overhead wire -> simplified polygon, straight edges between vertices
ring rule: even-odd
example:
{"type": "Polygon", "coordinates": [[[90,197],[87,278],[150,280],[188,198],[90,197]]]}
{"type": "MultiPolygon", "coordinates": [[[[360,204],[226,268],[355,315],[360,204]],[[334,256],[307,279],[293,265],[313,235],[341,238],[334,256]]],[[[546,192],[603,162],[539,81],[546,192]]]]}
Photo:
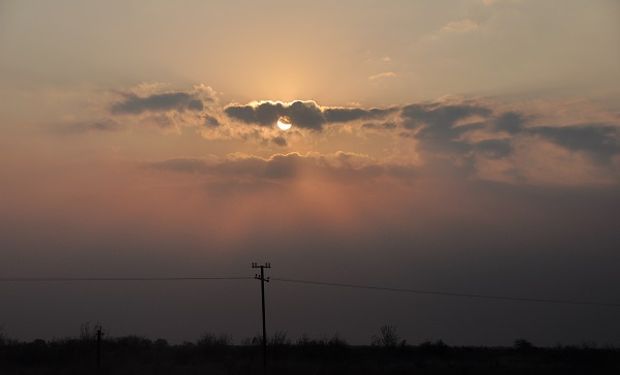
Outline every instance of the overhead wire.
{"type": "MultiPolygon", "coordinates": [[[[269,281],[320,286],[334,287],[392,292],[449,297],[456,297],[476,299],[499,300],[518,302],[526,302],[571,305],[578,305],[620,308],[620,303],[578,300],[568,299],[557,299],[495,295],[466,293],[419,289],[392,287],[334,282],[312,280],[275,277],[270,277],[269,281]]],[[[198,281],[221,280],[241,280],[256,279],[252,276],[217,276],[213,277],[201,276],[183,276],[179,277],[0,277],[0,282],[4,282],[8,283],[15,282],[133,282],[156,281],[198,281]]]]}
{"type": "Polygon", "coordinates": [[[0,278],[0,282],[80,282],[103,281],[193,281],[216,280],[236,280],[253,279],[253,277],[203,277],[200,276],[196,277],[14,277],[0,278]]]}
{"type": "Polygon", "coordinates": [[[269,280],[284,282],[302,284],[359,289],[407,293],[422,295],[432,295],[450,297],[457,297],[481,299],[494,300],[501,300],[519,302],[549,303],[554,304],[586,305],[590,306],[609,307],[620,308],[620,303],[575,300],[559,299],[553,299],[496,295],[475,294],[428,290],[390,287],[332,282],[309,280],[305,280],[285,278],[275,278],[273,277],[269,280]]]}

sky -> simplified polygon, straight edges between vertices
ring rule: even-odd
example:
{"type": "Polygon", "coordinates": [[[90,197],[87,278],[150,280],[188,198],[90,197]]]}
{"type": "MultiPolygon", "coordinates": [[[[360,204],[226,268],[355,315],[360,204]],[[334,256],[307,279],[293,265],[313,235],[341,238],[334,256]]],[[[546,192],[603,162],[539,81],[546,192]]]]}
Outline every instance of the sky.
{"type": "MultiPolygon", "coordinates": [[[[425,1],[209,1],[3,1],[0,9],[0,277],[123,277],[254,276],[250,262],[272,262],[271,277],[475,294],[620,303],[620,4],[612,0],[573,1],[483,0],[425,1]],[[278,121],[292,124],[288,130],[278,128],[278,121]]],[[[518,337],[543,345],[593,343],[619,345],[617,308],[481,300],[295,284],[272,280],[267,286],[267,330],[322,337],[337,334],[353,343],[366,344],[382,324],[392,324],[409,343],[440,339],[454,345],[509,345],[518,337]]],[[[169,282],[0,283],[0,325],[7,336],[24,339],[76,336],[83,321],[100,322],[113,335],[136,334],[173,341],[194,340],[205,332],[230,333],[237,342],[260,331],[260,288],[257,280],[169,282]]]]}

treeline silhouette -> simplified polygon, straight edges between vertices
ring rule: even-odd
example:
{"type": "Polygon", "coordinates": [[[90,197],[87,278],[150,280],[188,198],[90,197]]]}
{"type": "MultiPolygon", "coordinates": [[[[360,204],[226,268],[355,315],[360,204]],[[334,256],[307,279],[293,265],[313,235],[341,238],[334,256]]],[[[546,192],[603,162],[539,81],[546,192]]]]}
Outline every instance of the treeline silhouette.
{"type": "MultiPolygon", "coordinates": [[[[620,349],[609,347],[600,348],[592,344],[577,346],[538,347],[523,339],[516,339],[512,347],[472,347],[450,346],[440,340],[412,345],[401,339],[393,326],[385,325],[371,339],[369,345],[351,345],[338,335],[316,339],[305,335],[295,340],[290,339],[285,332],[277,332],[268,338],[268,362],[267,373],[272,374],[459,374],[615,374],[620,373],[620,349]]],[[[262,372],[261,336],[249,337],[236,344],[228,334],[203,334],[197,341],[172,344],[163,339],[152,339],[136,336],[112,337],[104,332],[100,345],[101,355],[100,368],[96,363],[96,326],[82,325],[79,337],[46,340],[38,339],[27,342],[0,337],[0,373],[5,374],[144,374],[256,374],[262,372]]]]}

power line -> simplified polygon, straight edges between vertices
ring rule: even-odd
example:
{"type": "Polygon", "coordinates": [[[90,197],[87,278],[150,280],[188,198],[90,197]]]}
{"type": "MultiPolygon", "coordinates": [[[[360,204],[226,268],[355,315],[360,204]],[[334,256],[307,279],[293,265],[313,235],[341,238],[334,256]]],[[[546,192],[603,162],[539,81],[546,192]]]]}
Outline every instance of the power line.
{"type": "Polygon", "coordinates": [[[620,307],[620,303],[614,303],[587,301],[537,298],[490,295],[460,293],[414,289],[376,286],[318,281],[281,278],[272,277],[271,280],[276,281],[303,284],[326,286],[385,291],[407,293],[423,295],[434,295],[450,297],[457,297],[496,300],[500,300],[520,302],[529,302],[559,304],[584,305],[603,307],[612,307],[616,308],[620,307]]]}
{"type": "Polygon", "coordinates": [[[0,282],[87,282],[110,281],[191,281],[220,280],[239,280],[254,279],[254,277],[19,277],[15,278],[0,278],[0,282]]]}
{"type": "MultiPolygon", "coordinates": [[[[450,292],[405,288],[385,287],[381,286],[307,280],[283,278],[275,278],[273,277],[269,280],[284,282],[302,284],[349,288],[417,294],[420,295],[433,295],[449,297],[456,297],[519,302],[527,302],[592,306],[617,308],[620,307],[620,303],[573,300],[521,297],[450,292]]],[[[196,277],[16,277],[12,278],[8,277],[0,278],[0,283],[3,282],[9,283],[14,282],[133,282],[156,281],[198,281],[221,280],[244,280],[255,279],[256,277],[233,276],[229,277],[206,277],[198,276],[196,277]]]]}

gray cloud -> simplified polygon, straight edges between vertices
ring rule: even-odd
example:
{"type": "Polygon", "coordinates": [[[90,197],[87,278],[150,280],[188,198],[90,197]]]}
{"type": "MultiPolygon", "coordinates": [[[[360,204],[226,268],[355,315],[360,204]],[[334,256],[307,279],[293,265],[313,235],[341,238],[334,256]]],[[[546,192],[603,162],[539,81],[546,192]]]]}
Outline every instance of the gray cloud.
{"type": "Polygon", "coordinates": [[[531,135],[543,138],[571,151],[581,151],[601,160],[608,160],[611,156],[620,153],[620,139],[619,128],[610,124],[591,123],[553,126],[527,126],[533,117],[516,111],[504,112],[496,116],[491,108],[479,105],[457,104],[435,104],[414,104],[403,107],[401,114],[404,128],[411,131],[401,133],[402,137],[411,137],[420,140],[422,149],[438,152],[456,153],[465,155],[471,152],[478,153],[491,158],[500,158],[509,156],[513,152],[512,142],[515,137],[521,135],[531,135]],[[470,141],[464,135],[473,130],[483,130],[491,133],[499,131],[509,133],[511,138],[491,139],[479,142],[470,141]],[[458,122],[474,116],[481,117],[480,121],[458,124],[458,122]]]}
{"type": "Polygon", "coordinates": [[[140,114],[144,112],[160,112],[172,110],[181,111],[189,110],[190,111],[201,111],[204,107],[202,99],[192,94],[184,92],[171,92],[169,93],[155,94],[143,97],[130,93],[123,94],[123,99],[110,107],[111,112],[115,114],[140,114]]]}
{"type": "Polygon", "coordinates": [[[440,134],[443,132],[457,130],[453,127],[457,121],[462,120],[475,115],[484,117],[488,117],[493,112],[488,108],[476,105],[471,105],[461,104],[457,105],[427,104],[413,104],[403,107],[401,115],[404,121],[404,127],[412,129],[417,128],[423,125],[427,125],[429,135],[436,134],[440,134]]]}
{"type": "Polygon", "coordinates": [[[296,101],[286,104],[279,102],[263,102],[257,105],[231,105],[225,108],[225,113],[231,118],[246,123],[264,126],[269,126],[274,124],[280,116],[288,116],[296,126],[309,129],[320,130],[325,124],[332,123],[339,123],[360,120],[365,120],[381,118],[397,110],[396,108],[388,108],[384,109],[378,108],[367,109],[357,108],[325,107],[321,107],[312,101],[296,101]]]}
{"type": "Polygon", "coordinates": [[[358,120],[365,120],[381,118],[397,110],[394,108],[387,108],[383,109],[377,108],[366,109],[356,108],[326,108],[324,111],[325,120],[329,123],[346,122],[358,120]]]}
{"type": "Polygon", "coordinates": [[[477,122],[456,126],[459,121],[474,116],[489,117],[492,113],[490,109],[475,105],[463,105],[421,104],[413,104],[405,106],[402,110],[401,115],[404,128],[411,130],[400,135],[406,137],[412,137],[422,141],[420,145],[422,150],[444,153],[453,153],[464,154],[472,150],[472,145],[468,142],[459,138],[465,133],[472,130],[485,128],[484,122],[477,122]]]}
{"type": "Polygon", "coordinates": [[[398,128],[396,123],[392,121],[387,121],[389,122],[384,122],[380,123],[376,122],[370,122],[362,124],[362,128],[366,129],[381,130],[390,130],[398,128]]]}
{"type": "Polygon", "coordinates": [[[517,112],[512,111],[503,113],[501,115],[494,119],[494,125],[497,130],[504,131],[513,134],[517,133],[523,130],[523,125],[527,122],[528,118],[522,114],[517,112]]]}
{"type": "Polygon", "coordinates": [[[572,126],[545,126],[535,127],[528,129],[528,133],[543,137],[548,140],[573,151],[583,151],[597,158],[606,160],[616,154],[620,153],[620,132],[618,128],[610,125],[602,124],[581,124],[572,126]]]}
{"type": "Polygon", "coordinates": [[[111,119],[103,119],[98,121],[86,122],[79,122],[64,126],[60,129],[60,133],[65,134],[80,134],[90,132],[112,132],[122,130],[123,128],[122,124],[118,123],[118,122],[111,119]]]}
{"type": "Polygon", "coordinates": [[[284,147],[285,146],[287,146],[287,142],[285,138],[281,136],[276,136],[271,139],[272,143],[276,144],[276,145],[284,147]]]}
{"type": "Polygon", "coordinates": [[[404,127],[415,132],[415,138],[423,141],[422,146],[424,149],[444,152],[455,152],[464,153],[471,150],[471,145],[467,142],[459,139],[460,136],[469,131],[484,128],[484,122],[479,122],[471,123],[464,125],[455,126],[457,122],[474,116],[489,117],[492,112],[490,109],[476,105],[459,105],[427,104],[413,104],[403,107],[401,114],[404,127]]]}
{"type": "Polygon", "coordinates": [[[478,152],[489,158],[497,159],[509,156],[513,150],[512,145],[510,139],[492,139],[490,140],[485,140],[474,144],[473,149],[478,152]]]}
{"type": "Polygon", "coordinates": [[[204,115],[204,125],[207,127],[218,127],[220,124],[219,120],[216,118],[212,116],[208,115],[204,115]]]}

